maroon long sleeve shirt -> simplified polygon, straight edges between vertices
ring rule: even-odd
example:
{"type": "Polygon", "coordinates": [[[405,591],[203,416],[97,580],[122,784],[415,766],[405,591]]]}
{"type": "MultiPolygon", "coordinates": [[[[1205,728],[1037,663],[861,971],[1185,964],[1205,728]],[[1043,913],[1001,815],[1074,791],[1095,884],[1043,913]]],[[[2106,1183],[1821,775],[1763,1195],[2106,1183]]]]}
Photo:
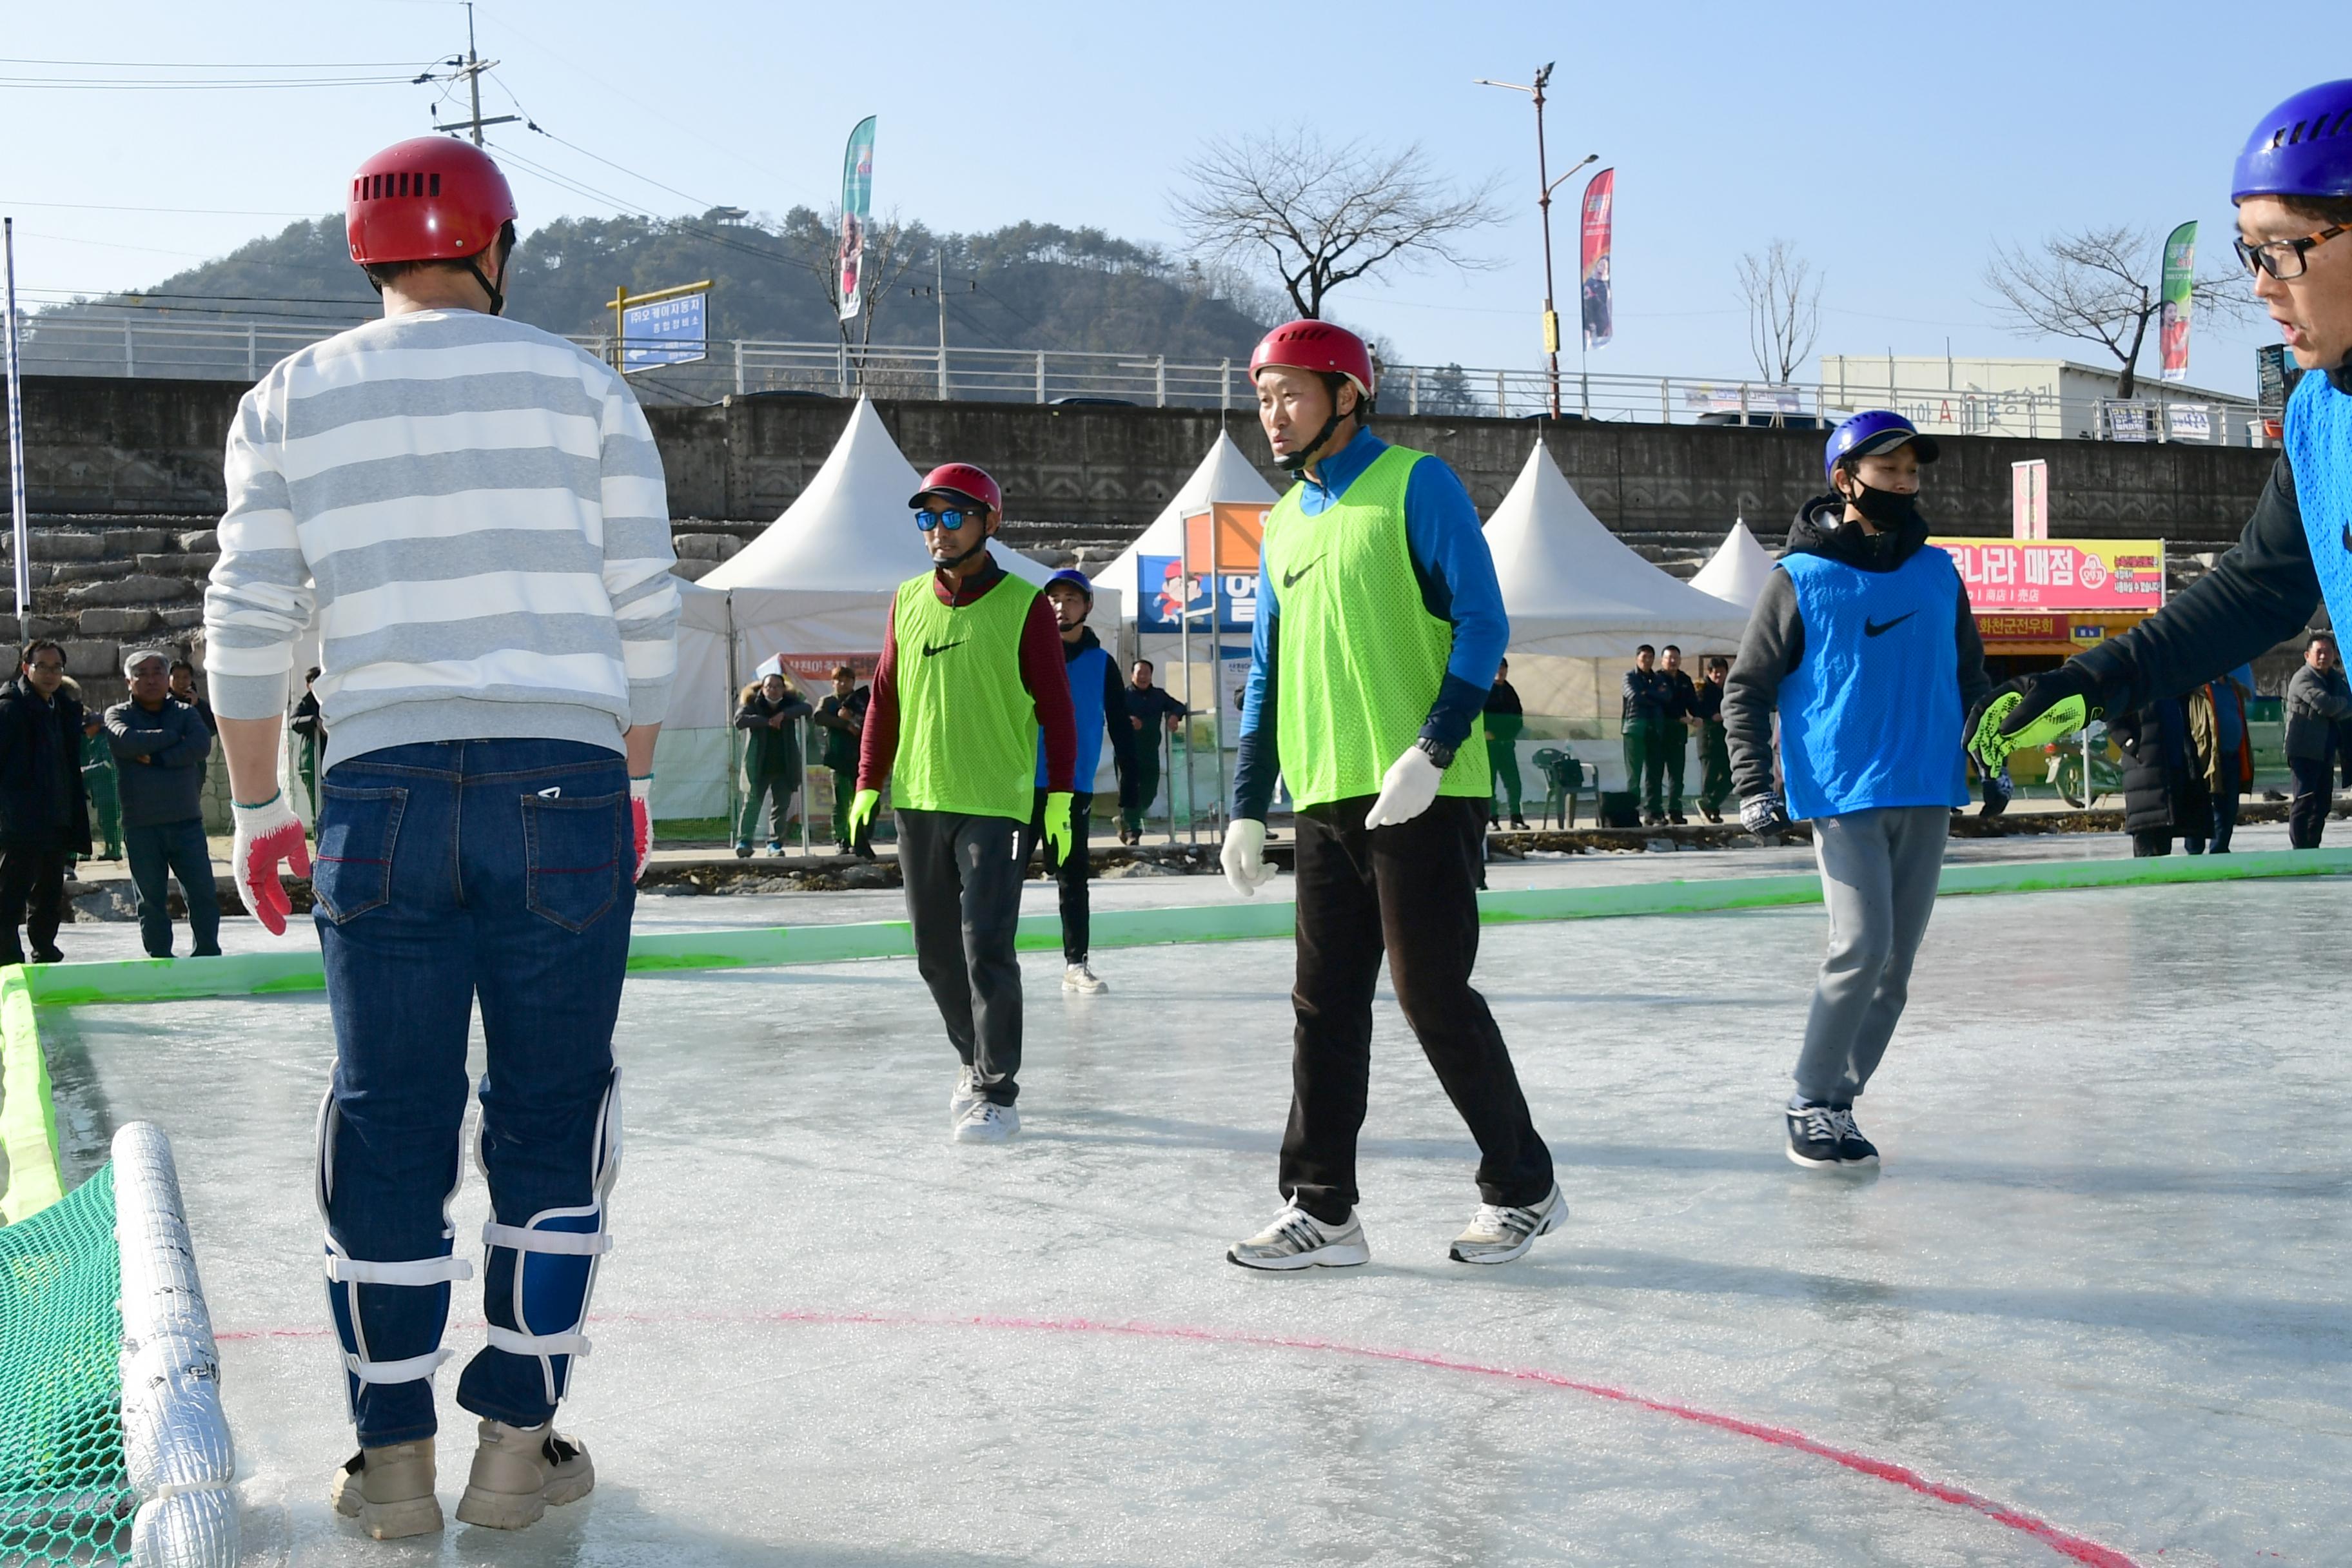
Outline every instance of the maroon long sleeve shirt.
{"type": "MultiPolygon", "coordinates": [[[[1076,721],[1058,623],[1050,601],[1042,594],[1034,598],[1022,629],[1019,649],[1020,676],[1034,702],[1042,733],[1050,791],[1070,792],[1076,753],[1076,721]]],[[[900,711],[896,685],[897,645],[894,600],[888,617],[882,651],[870,686],[871,699],[861,737],[857,788],[880,790],[894,768],[898,742],[900,711]]],[[[988,570],[960,584],[950,574],[935,572],[933,588],[941,603],[954,607],[973,604],[1008,577],[992,559],[988,570]]]]}

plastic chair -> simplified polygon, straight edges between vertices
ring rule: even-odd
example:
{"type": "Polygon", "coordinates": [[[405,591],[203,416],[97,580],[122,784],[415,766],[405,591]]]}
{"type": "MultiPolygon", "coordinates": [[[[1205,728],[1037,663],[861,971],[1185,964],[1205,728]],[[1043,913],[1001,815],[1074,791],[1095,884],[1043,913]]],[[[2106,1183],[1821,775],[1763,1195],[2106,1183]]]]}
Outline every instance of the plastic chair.
{"type": "Polygon", "coordinates": [[[1546,822],[1558,816],[1562,829],[1575,826],[1577,793],[1594,782],[1582,763],[1570,753],[1549,746],[1535,752],[1531,760],[1543,773],[1547,783],[1547,796],[1541,815],[1546,822]]]}

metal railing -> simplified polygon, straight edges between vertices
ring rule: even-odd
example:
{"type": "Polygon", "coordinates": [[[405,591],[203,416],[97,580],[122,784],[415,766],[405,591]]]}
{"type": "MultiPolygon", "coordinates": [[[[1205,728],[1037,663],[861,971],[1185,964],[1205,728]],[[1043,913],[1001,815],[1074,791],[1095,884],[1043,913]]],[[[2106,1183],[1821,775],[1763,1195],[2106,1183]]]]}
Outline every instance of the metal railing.
{"type": "MultiPolygon", "coordinates": [[[[1065,351],[721,340],[700,361],[632,371],[630,379],[648,403],[709,404],[730,395],[768,395],[1053,403],[1110,403],[1140,406],[1239,409],[1255,401],[1244,363],[1172,360],[1163,355],[1065,351]]],[[[1849,384],[1570,372],[1559,378],[1563,416],[1590,421],[1822,428],[1860,406],[1892,406],[1935,433],[2238,444],[2261,437],[2252,405],[2155,396],[2068,407],[2054,392],[1849,384]]],[[[27,317],[21,342],[24,374],[257,380],[283,357],[359,322],[267,321],[157,321],[126,310],[118,321],[84,313],[27,317]]],[[[1381,407],[1394,414],[1511,418],[1538,417],[1550,408],[1551,382],[1544,370],[1401,364],[1382,366],[1381,407]]],[[[611,357],[610,337],[575,334],[571,341],[601,358],[611,357]]]]}

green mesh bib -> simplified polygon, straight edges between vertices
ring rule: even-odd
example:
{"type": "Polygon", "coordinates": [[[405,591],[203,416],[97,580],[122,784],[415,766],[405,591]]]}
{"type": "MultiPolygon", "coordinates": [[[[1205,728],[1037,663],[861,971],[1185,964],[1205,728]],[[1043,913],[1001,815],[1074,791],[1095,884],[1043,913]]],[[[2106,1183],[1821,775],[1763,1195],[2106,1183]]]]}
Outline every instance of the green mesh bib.
{"type": "MultiPolygon", "coordinates": [[[[1277,738],[1283,777],[1300,807],[1378,794],[1386,770],[1414,743],[1444,682],[1454,637],[1451,626],[1426,609],[1409,552],[1403,504],[1411,469],[1427,455],[1397,446],[1383,451],[1329,509],[1310,517],[1300,508],[1297,486],[1276,501],[1264,528],[1263,560],[1278,604],[1277,738]]],[[[1480,729],[1475,727],[1440,783],[1442,795],[1485,798],[1492,795],[1489,764],[1480,729]]]]}
{"type": "Polygon", "coordinates": [[[1018,659],[1022,631],[1038,591],[1034,585],[1008,575],[971,605],[952,606],[940,603],[929,573],[903,584],[898,592],[894,619],[900,736],[892,781],[894,803],[903,808],[1006,817],[1026,823],[1032,815],[1038,728],[1034,701],[1023,681],[1018,659]]]}

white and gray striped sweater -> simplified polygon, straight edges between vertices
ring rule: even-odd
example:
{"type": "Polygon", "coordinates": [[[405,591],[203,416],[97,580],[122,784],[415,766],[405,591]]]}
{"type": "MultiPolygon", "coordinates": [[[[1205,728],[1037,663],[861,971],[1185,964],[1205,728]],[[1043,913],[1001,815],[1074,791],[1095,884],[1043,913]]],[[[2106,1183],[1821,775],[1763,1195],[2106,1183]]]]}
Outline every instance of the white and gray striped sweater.
{"type": "Polygon", "coordinates": [[[322,673],[316,686],[334,759],[414,742],[499,738],[564,739],[620,750],[625,729],[663,720],[674,675],[678,599],[663,470],[645,415],[619,375],[568,342],[527,325],[472,311],[436,310],[373,321],[290,355],[244,396],[226,447],[227,498],[204,612],[212,701],[221,718],[270,719],[285,712],[298,642],[316,614],[322,673]]]}

